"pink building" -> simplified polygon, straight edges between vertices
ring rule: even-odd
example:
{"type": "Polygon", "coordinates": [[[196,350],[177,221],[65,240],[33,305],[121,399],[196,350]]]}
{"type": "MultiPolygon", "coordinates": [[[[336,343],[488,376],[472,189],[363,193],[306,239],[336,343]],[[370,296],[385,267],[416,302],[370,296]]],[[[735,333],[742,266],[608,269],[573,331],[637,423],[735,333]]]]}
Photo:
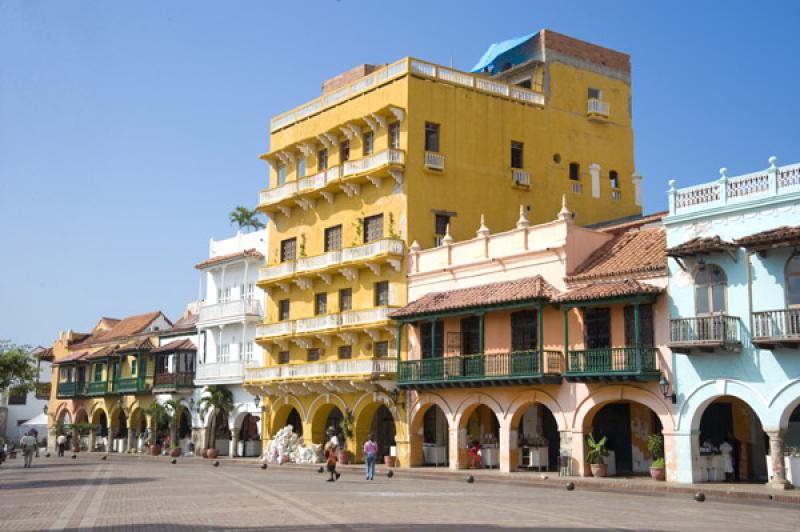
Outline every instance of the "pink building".
{"type": "Polygon", "coordinates": [[[456,243],[448,234],[440,247],[423,250],[414,244],[409,257],[409,304],[392,315],[407,333],[409,359],[400,362],[397,385],[406,391],[411,465],[448,464],[452,469],[468,467],[473,459],[468,447],[479,441],[484,464],[507,472],[519,469],[566,470],[572,474],[590,474],[585,462],[587,435],[607,436],[611,452],[607,460],[609,474],[648,473],[652,458],[646,444],[651,434],[664,434],[668,478],[672,478],[674,413],[670,390],[672,358],[668,349],[667,265],[661,214],[593,229],[574,225],[565,203],[557,220],[531,227],[521,210],[516,229],[492,235],[482,220],[475,239],[456,243]]]}

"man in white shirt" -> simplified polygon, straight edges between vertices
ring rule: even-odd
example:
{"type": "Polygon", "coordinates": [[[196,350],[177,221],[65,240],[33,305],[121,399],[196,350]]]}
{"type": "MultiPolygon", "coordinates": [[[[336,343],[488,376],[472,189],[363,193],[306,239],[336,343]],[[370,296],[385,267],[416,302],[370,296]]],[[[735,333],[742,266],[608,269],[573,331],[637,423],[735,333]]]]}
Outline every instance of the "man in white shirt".
{"type": "Polygon", "coordinates": [[[37,443],[36,438],[28,431],[20,440],[20,444],[22,448],[23,452],[24,460],[24,468],[30,468],[32,464],[32,460],[36,449],[37,443]]]}
{"type": "Polygon", "coordinates": [[[66,437],[64,434],[60,434],[57,438],[58,451],[58,455],[59,457],[63,457],[66,443],[66,437]]]}

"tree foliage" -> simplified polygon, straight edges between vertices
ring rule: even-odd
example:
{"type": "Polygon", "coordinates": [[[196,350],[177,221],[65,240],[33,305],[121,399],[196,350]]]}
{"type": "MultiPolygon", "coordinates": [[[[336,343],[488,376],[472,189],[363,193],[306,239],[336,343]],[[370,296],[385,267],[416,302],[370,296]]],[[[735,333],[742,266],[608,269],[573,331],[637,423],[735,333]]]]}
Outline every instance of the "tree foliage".
{"type": "Polygon", "coordinates": [[[267,226],[263,221],[259,219],[259,213],[242,206],[237,206],[229,215],[230,224],[236,224],[239,229],[245,229],[245,231],[262,229],[267,226]]]}
{"type": "Polygon", "coordinates": [[[25,394],[34,390],[37,379],[37,366],[30,352],[30,347],[17,345],[8,341],[0,340],[0,392],[8,391],[12,394],[25,394]]]}
{"type": "Polygon", "coordinates": [[[209,430],[206,438],[209,443],[208,447],[214,447],[218,428],[217,425],[217,416],[220,411],[228,415],[234,409],[233,397],[232,393],[229,389],[219,386],[209,386],[205,393],[199,401],[199,406],[202,416],[205,417],[211,410],[210,425],[209,430]]]}

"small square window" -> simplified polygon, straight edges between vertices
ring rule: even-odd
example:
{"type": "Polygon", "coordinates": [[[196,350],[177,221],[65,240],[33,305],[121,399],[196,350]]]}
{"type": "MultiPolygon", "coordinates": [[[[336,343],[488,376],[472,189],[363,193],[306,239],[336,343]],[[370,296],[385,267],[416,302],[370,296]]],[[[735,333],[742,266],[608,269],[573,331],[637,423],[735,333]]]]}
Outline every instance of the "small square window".
{"type": "Polygon", "coordinates": [[[290,300],[286,299],[279,301],[279,321],[286,321],[290,319],[290,300]]]}
{"type": "Polygon", "coordinates": [[[280,351],[278,354],[278,364],[288,364],[290,360],[290,352],[288,351],[280,351]]]}
{"type": "Polygon", "coordinates": [[[367,132],[363,133],[363,155],[365,156],[369,155],[373,152],[374,146],[374,134],[371,130],[367,132]]]}
{"type": "Polygon", "coordinates": [[[569,164],[569,179],[577,181],[580,179],[580,164],[573,162],[569,164]]]}
{"type": "Polygon", "coordinates": [[[351,359],[352,357],[352,346],[348,345],[342,345],[344,346],[339,346],[338,351],[338,358],[341,359],[351,359]]]}
{"type": "Polygon", "coordinates": [[[281,262],[294,261],[296,258],[296,238],[289,238],[291,239],[282,240],[281,245],[280,258],[281,262]]]}
{"type": "Polygon", "coordinates": [[[619,188],[619,182],[618,175],[617,171],[613,170],[612,169],[609,173],[609,179],[611,187],[611,188],[615,189],[619,188]]]}
{"type": "Polygon", "coordinates": [[[601,89],[591,88],[592,87],[588,88],[588,98],[590,99],[594,99],[601,100],[602,98],[602,93],[601,89]]]}
{"type": "Polygon", "coordinates": [[[327,314],[327,293],[319,293],[315,295],[315,315],[322,315],[327,314]]]}
{"type": "Polygon", "coordinates": [[[307,361],[310,362],[319,361],[320,359],[320,349],[318,348],[312,348],[307,350],[307,361]]]}
{"type": "Polygon", "coordinates": [[[374,357],[387,357],[389,354],[388,342],[386,341],[374,342],[374,357]]]}
{"type": "Polygon", "coordinates": [[[347,311],[352,309],[352,289],[348,288],[339,290],[339,305],[340,311],[347,311]]]}
{"type": "Polygon", "coordinates": [[[333,227],[327,228],[325,230],[325,252],[336,251],[341,250],[342,246],[342,226],[338,225],[333,227]]]}
{"type": "Polygon", "coordinates": [[[523,142],[511,141],[511,167],[515,169],[523,169],[523,142]]]}
{"type": "Polygon", "coordinates": [[[364,218],[363,237],[364,243],[372,242],[381,239],[383,236],[383,214],[378,214],[380,215],[371,216],[364,218]]]}

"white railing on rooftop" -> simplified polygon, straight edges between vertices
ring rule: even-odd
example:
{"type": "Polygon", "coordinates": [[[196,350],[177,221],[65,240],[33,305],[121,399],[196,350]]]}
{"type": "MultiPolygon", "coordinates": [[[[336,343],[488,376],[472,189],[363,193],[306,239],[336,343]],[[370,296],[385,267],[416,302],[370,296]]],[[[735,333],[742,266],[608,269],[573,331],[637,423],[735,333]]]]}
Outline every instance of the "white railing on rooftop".
{"type": "Polygon", "coordinates": [[[524,186],[529,187],[531,183],[529,173],[523,170],[519,169],[512,169],[512,180],[515,185],[524,186]]]}
{"type": "Polygon", "coordinates": [[[432,169],[439,170],[444,170],[445,160],[444,155],[436,152],[425,151],[425,166],[432,169]]]}
{"type": "Polygon", "coordinates": [[[340,325],[341,316],[337,313],[310,318],[295,320],[295,333],[301,333],[337,328],[340,325]]]}
{"type": "Polygon", "coordinates": [[[368,258],[378,255],[385,254],[395,254],[402,255],[404,247],[403,241],[398,239],[383,239],[359,246],[342,249],[342,261],[344,262],[368,258]]]}
{"type": "Polygon", "coordinates": [[[242,300],[237,300],[220,303],[204,304],[200,305],[198,320],[200,322],[236,317],[244,315],[261,315],[261,305],[259,301],[254,299],[244,299],[242,300]]]}
{"type": "Polygon", "coordinates": [[[670,216],[733,204],[737,204],[787,193],[800,192],[800,163],[779,168],[775,164],[776,160],[773,156],[770,160],[771,167],[766,170],[728,178],[726,169],[721,170],[721,178],[715,181],[681,189],[676,189],[674,180],[670,180],[669,201],[670,216]]]}
{"type": "Polygon", "coordinates": [[[392,307],[379,307],[371,309],[345,311],[341,313],[341,326],[348,326],[386,321],[390,319],[388,315],[392,310],[396,310],[392,307]]]}
{"type": "Polygon", "coordinates": [[[594,114],[603,116],[608,117],[610,113],[610,107],[609,103],[595,98],[589,98],[587,106],[587,114],[594,114]]]}
{"type": "Polygon", "coordinates": [[[256,336],[265,338],[281,336],[291,334],[294,332],[294,321],[283,321],[281,322],[266,324],[258,324],[256,331],[256,336]]]}
{"type": "Polygon", "coordinates": [[[544,94],[520,87],[492,80],[485,77],[443,67],[427,62],[411,58],[404,58],[336,90],[271,119],[270,131],[274,132],[297,122],[389,81],[409,73],[439,80],[443,82],[466,87],[529,104],[545,105],[544,94]]]}
{"type": "Polygon", "coordinates": [[[296,267],[295,261],[288,261],[272,266],[264,267],[259,270],[259,280],[267,280],[294,274],[296,267]]]}
{"type": "Polygon", "coordinates": [[[387,164],[396,164],[400,165],[404,164],[404,152],[396,149],[387,149],[359,159],[345,162],[344,166],[343,175],[347,176],[371,170],[387,164]]]}
{"type": "Polygon", "coordinates": [[[382,358],[380,359],[366,359],[340,360],[325,362],[279,365],[270,367],[247,369],[246,381],[265,381],[283,379],[317,377],[341,375],[373,375],[390,374],[396,372],[396,358],[382,358]]]}

